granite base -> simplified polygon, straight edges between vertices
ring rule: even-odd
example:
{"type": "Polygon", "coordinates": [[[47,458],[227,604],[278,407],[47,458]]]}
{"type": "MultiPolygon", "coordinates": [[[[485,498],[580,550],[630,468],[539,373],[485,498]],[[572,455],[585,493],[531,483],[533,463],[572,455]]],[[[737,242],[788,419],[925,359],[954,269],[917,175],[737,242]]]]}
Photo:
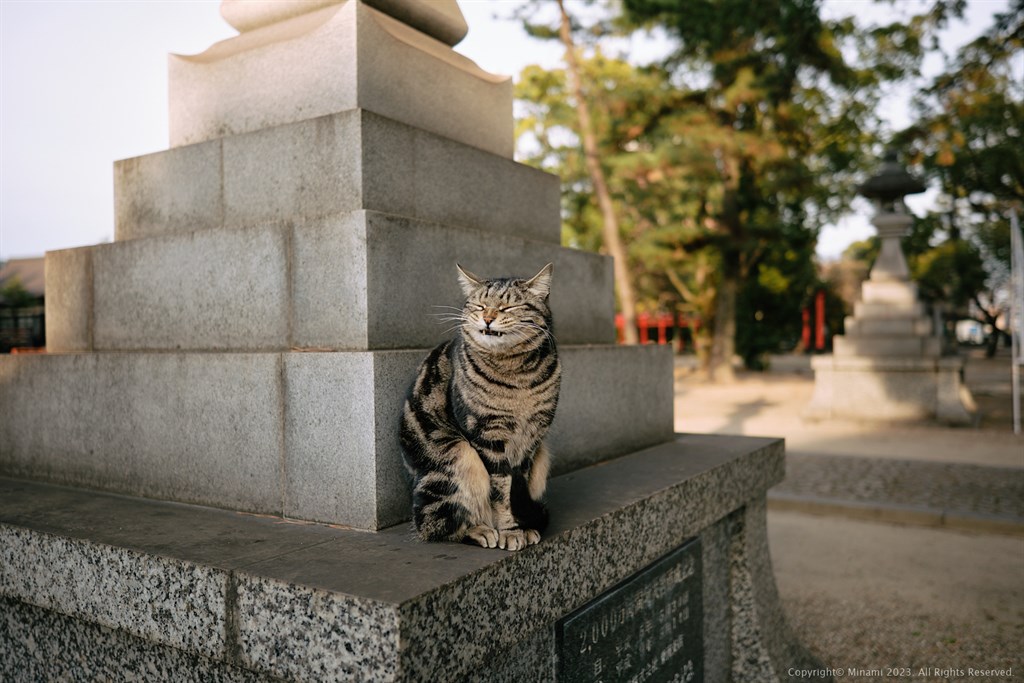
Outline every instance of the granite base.
{"type": "Polygon", "coordinates": [[[2,666],[4,680],[73,679],[83,658],[97,675],[149,680],[245,680],[490,681],[557,680],[556,622],[690,539],[700,539],[704,680],[785,681],[788,671],[814,665],[787,630],[775,589],[765,535],[765,493],[784,476],[784,449],[780,440],[725,436],[679,435],[674,441],[552,479],[548,499],[554,521],[541,543],[516,554],[454,544],[422,544],[402,524],[374,534],[186,505],[151,501],[8,479],[0,481],[0,649],[11,654],[2,666]]]}

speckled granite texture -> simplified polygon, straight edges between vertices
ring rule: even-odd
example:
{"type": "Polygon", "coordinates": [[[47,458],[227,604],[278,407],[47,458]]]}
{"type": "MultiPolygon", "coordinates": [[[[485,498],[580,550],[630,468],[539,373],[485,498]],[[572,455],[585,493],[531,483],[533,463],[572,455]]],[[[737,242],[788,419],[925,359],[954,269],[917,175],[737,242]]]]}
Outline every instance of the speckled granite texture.
{"type": "Polygon", "coordinates": [[[0,598],[0,679],[6,683],[38,683],[44,681],[67,683],[91,683],[99,681],[126,683],[269,683],[275,679],[247,670],[227,665],[173,648],[159,645],[127,635],[123,631],[110,629],[7,598],[0,598]]]}
{"type": "MultiPolygon", "coordinates": [[[[130,641],[135,649],[158,648],[170,667],[224,666],[224,677],[243,670],[284,680],[449,681],[553,680],[554,671],[553,623],[692,537],[701,536],[705,614],[705,670],[710,676],[736,670],[735,662],[752,652],[765,653],[776,672],[790,654],[764,543],[764,493],[784,476],[781,441],[740,437],[682,435],[673,442],[552,479],[548,499],[554,520],[542,543],[515,554],[460,545],[418,543],[405,525],[372,534],[184,505],[141,500],[11,480],[0,480],[0,532],[3,542],[0,584],[6,621],[33,618],[32,639],[52,645],[69,636],[97,639],[96,657],[119,665],[118,646],[99,643],[130,641]]],[[[0,646],[17,649],[26,660],[46,656],[7,631],[0,646]]]]}

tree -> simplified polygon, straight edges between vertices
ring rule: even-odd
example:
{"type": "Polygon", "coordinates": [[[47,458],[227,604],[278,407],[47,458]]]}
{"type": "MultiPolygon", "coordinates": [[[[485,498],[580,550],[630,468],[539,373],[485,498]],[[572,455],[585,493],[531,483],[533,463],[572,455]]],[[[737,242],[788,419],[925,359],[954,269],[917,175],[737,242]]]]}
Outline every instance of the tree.
{"type": "Polygon", "coordinates": [[[619,212],[613,201],[606,176],[591,110],[592,91],[580,66],[581,55],[573,35],[578,29],[567,11],[563,0],[555,0],[558,10],[557,29],[533,21],[528,7],[519,12],[528,33],[539,38],[557,38],[563,46],[565,66],[564,79],[574,118],[572,128],[583,151],[583,158],[592,193],[596,200],[601,220],[601,237],[603,249],[613,258],[614,279],[624,324],[623,332],[625,344],[638,344],[636,325],[636,297],[620,226],[619,212]]]}
{"type": "Polygon", "coordinates": [[[730,359],[738,349],[750,365],[767,349],[763,341],[779,342],[756,330],[771,332],[784,324],[799,325],[799,312],[818,283],[812,260],[818,229],[843,211],[852,195],[856,173],[865,167],[873,141],[874,106],[882,80],[901,77],[913,68],[920,55],[924,24],[913,27],[895,24],[862,32],[853,20],[823,22],[815,0],[695,0],[683,4],[668,0],[624,0],[627,20],[635,26],[662,26],[674,36],[679,47],[663,64],[682,89],[681,108],[667,115],[682,145],[691,150],[686,165],[700,191],[697,197],[696,229],[680,246],[689,253],[710,247],[718,256],[719,268],[709,375],[731,377],[730,359]],[[858,69],[847,63],[842,46],[860,47],[863,63],[858,69]]]}
{"type": "Polygon", "coordinates": [[[1009,305],[1009,207],[1021,205],[1024,195],[1024,85],[1014,71],[1024,60],[1024,0],[1015,0],[1006,12],[996,15],[992,26],[975,40],[964,46],[950,63],[914,101],[919,119],[896,137],[899,144],[911,150],[915,160],[941,191],[938,209],[924,219],[932,226],[927,244],[918,257],[909,260],[925,292],[953,304],[954,317],[971,317],[997,330],[989,339],[987,354],[994,355],[999,338],[998,325],[1009,305]]]}

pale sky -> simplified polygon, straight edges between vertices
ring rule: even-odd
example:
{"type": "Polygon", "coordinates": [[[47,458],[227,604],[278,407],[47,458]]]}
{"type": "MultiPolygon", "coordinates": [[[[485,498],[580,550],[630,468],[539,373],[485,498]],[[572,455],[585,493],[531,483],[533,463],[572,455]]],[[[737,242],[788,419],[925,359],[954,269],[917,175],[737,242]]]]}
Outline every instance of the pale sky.
{"type": "MultiPolygon", "coordinates": [[[[237,33],[219,17],[218,0],[0,0],[0,259],[41,255],[48,250],[89,245],[113,239],[113,161],[167,149],[167,53],[194,54],[237,33]]],[[[456,48],[490,72],[517,75],[525,65],[537,63],[549,68],[561,65],[558,45],[528,39],[518,23],[507,18],[519,0],[458,0],[471,31],[456,48]]],[[[992,14],[1006,7],[1006,0],[971,0],[967,20],[946,33],[947,50],[969,39],[986,27],[992,14]]],[[[872,234],[865,215],[859,213],[822,233],[818,254],[828,257],[837,256],[848,243],[872,234]]],[[[870,0],[828,0],[827,12],[838,14],[880,12],[870,0]]],[[[894,91],[886,110],[896,128],[906,123],[907,92],[894,91]]],[[[655,55],[660,47],[656,41],[639,36],[632,47],[635,53],[655,55]]],[[[919,0],[897,0],[897,13],[919,0]]],[[[911,205],[918,208],[932,200],[927,196],[911,205]]]]}

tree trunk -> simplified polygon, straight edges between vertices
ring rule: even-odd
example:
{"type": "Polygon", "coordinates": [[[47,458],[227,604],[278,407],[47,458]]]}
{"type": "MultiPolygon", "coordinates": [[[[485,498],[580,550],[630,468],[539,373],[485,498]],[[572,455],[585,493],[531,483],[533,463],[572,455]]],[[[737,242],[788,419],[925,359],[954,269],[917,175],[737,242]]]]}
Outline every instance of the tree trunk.
{"type": "Polygon", "coordinates": [[[614,260],[614,277],[624,324],[624,340],[626,344],[637,344],[639,340],[636,327],[635,298],[626,258],[626,251],[620,234],[618,221],[601,164],[588,103],[584,95],[575,48],[571,33],[570,21],[562,0],[557,0],[560,12],[560,38],[565,48],[565,56],[570,90],[575,100],[582,144],[587,168],[601,212],[603,227],[602,231],[605,247],[614,260]]]}
{"type": "Polygon", "coordinates": [[[708,380],[728,382],[735,380],[735,375],[732,364],[732,359],[735,354],[736,312],[738,285],[738,278],[732,269],[726,268],[721,281],[716,302],[713,336],[707,369],[708,380]]]}

